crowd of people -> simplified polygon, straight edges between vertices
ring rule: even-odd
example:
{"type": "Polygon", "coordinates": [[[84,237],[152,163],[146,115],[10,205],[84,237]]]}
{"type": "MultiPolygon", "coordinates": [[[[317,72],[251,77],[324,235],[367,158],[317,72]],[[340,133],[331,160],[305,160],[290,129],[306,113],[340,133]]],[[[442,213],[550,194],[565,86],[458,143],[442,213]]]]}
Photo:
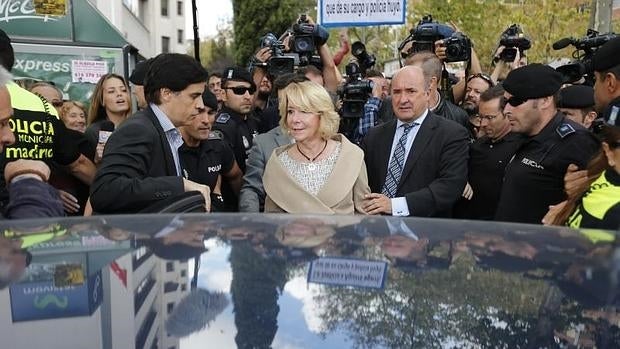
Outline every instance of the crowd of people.
{"type": "MultiPolygon", "coordinates": [[[[341,36],[341,50],[334,57],[325,43],[317,46],[321,67],[308,64],[291,73],[273,74],[268,68],[273,52],[268,46],[256,51],[252,70],[236,67],[210,74],[192,57],[180,54],[162,54],[138,63],[128,80],[112,72],[101,77],[87,103],[65,99],[61,90],[51,82],[38,82],[24,89],[6,78],[0,81],[3,113],[0,118],[3,176],[3,208],[15,207],[14,185],[24,175],[52,188],[41,204],[48,208],[46,215],[71,215],[147,213],[150,206],[173,201],[188,192],[198,192],[204,199],[206,212],[284,212],[300,214],[358,214],[453,218],[614,229],[620,226],[620,38],[611,39],[597,50],[593,60],[595,85],[567,84],[562,74],[546,64],[530,63],[520,49],[510,63],[501,60],[503,47],[497,48],[496,70],[485,75],[472,48],[470,75],[461,78],[446,94],[445,51],[440,40],[433,52],[404,48],[405,65],[388,79],[379,71],[369,69],[363,73],[372,86],[357,120],[344,120],[339,113],[344,103],[337,91],[346,81],[338,68],[350,46],[345,35],[341,36]]],[[[13,66],[14,56],[9,37],[0,30],[0,61],[7,77],[13,66]]]]}

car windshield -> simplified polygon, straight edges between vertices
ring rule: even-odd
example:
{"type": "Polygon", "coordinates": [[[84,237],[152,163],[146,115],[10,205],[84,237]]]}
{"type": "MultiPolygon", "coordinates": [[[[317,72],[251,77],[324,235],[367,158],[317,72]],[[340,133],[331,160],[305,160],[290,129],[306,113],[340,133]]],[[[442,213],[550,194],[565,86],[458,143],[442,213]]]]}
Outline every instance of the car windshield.
{"type": "Polygon", "coordinates": [[[370,216],[311,216],[248,214],[161,214],[155,215],[108,216],[1,222],[0,334],[4,348],[205,348],[474,348],[620,348],[618,285],[620,258],[615,232],[487,222],[370,216]]]}

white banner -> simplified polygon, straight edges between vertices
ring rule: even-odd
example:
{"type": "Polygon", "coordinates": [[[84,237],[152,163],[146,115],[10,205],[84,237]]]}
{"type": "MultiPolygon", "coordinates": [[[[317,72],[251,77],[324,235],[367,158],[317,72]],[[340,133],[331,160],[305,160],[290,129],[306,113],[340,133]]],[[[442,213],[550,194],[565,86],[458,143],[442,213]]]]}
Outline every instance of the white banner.
{"type": "Polygon", "coordinates": [[[380,261],[372,261],[353,259],[328,257],[319,258],[311,262],[307,277],[308,283],[314,283],[331,285],[382,289],[384,288],[387,275],[388,262],[380,261]]]}
{"type": "Polygon", "coordinates": [[[319,24],[329,27],[366,26],[385,24],[404,24],[406,12],[406,0],[319,0],[318,8],[319,20],[319,24]]]}

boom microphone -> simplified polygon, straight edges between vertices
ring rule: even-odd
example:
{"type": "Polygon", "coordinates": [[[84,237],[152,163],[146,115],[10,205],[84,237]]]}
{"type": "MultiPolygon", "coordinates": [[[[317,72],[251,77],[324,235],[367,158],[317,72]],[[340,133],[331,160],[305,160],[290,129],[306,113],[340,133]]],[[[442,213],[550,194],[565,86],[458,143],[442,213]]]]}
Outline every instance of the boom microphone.
{"type": "Polygon", "coordinates": [[[570,45],[575,41],[574,39],[569,37],[570,38],[563,38],[559,40],[552,44],[552,48],[555,50],[559,50],[564,48],[570,45]]]}

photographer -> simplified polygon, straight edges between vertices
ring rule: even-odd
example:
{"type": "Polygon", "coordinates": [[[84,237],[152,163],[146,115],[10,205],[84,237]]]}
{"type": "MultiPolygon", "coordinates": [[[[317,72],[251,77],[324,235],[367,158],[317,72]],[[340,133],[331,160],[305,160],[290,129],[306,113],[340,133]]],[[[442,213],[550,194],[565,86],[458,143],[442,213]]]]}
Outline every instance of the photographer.
{"type": "Polygon", "coordinates": [[[383,75],[383,74],[375,70],[369,70],[366,74],[367,79],[373,82],[372,94],[365,103],[363,107],[363,115],[355,129],[351,140],[358,145],[371,128],[378,124],[378,113],[384,100],[388,97],[389,88],[389,84],[387,80],[383,75]]]}
{"type": "Polygon", "coordinates": [[[531,48],[531,42],[529,38],[525,36],[520,26],[516,24],[513,24],[502,33],[498,47],[494,54],[492,63],[495,67],[491,75],[491,77],[496,83],[504,80],[510,71],[526,65],[528,64],[527,57],[524,52],[530,48],[531,48]]]}

